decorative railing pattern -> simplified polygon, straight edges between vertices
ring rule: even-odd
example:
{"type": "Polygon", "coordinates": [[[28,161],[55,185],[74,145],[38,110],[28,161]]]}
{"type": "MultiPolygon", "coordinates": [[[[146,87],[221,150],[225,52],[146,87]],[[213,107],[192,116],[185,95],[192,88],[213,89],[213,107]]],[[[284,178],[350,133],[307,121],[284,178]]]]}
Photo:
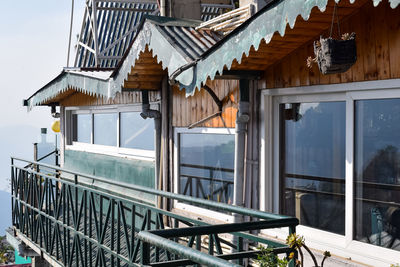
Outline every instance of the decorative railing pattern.
{"type": "Polygon", "coordinates": [[[15,234],[21,235],[40,248],[40,252],[50,257],[61,266],[181,266],[193,263],[217,266],[225,266],[232,263],[226,260],[235,260],[240,265],[244,259],[256,257],[257,251],[244,251],[246,242],[257,242],[276,247],[276,253],[291,253],[291,249],[284,245],[249,233],[248,231],[280,227],[288,227],[290,232],[294,232],[298,223],[297,219],[195,198],[128,184],[124,184],[102,178],[77,173],[46,164],[11,158],[12,217],[15,234]],[[210,225],[200,220],[190,218],[158,208],[153,205],[140,200],[143,193],[204,207],[222,210],[239,215],[251,217],[253,221],[236,224],[210,225]],[[110,191],[118,187],[124,191],[110,191]],[[150,238],[158,235],[158,242],[150,238]],[[230,234],[230,239],[220,234],[230,234]],[[208,237],[207,243],[202,237],[208,237]],[[33,168],[25,168],[28,164],[33,168]],[[43,168],[47,172],[39,172],[43,168]]]}
{"type": "Polygon", "coordinates": [[[179,181],[181,188],[180,194],[192,196],[194,197],[206,199],[229,204],[232,202],[233,194],[233,175],[234,171],[233,169],[223,168],[182,163],[180,166],[180,177],[179,181]],[[209,175],[193,175],[194,171],[199,171],[199,170],[203,171],[209,175]],[[219,178],[215,178],[215,173],[221,173],[223,177],[219,178]],[[232,178],[228,180],[227,176],[232,176],[232,178]]]}

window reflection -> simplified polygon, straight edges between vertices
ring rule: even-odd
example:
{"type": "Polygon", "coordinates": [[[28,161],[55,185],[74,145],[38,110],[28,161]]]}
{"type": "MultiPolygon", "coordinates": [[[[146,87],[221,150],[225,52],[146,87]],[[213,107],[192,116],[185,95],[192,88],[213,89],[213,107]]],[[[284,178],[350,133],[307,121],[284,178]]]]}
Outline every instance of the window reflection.
{"type": "Polygon", "coordinates": [[[74,114],[72,118],[73,124],[74,125],[73,130],[74,130],[73,135],[73,141],[75,141],[85,143],[91,143],[92,122],[92,115],[90,114],[74,114]]]}
{"type": "Polygon", "coordinates": [[[116,113],[104,113],[99,114],[94,114],[94,144],[104,145],[111,146],[116,146],[117,144],[117,126],[118,114],[116,113]]]}
{"type": "Polygon", "coordinates": [[[123,112],[120,117],[121,121],[121,125],[120,129],[121,133],[121,147],[128,148],[140,149],[149,150],[154,150],[154,119],[146,119],[146,120],[141,117],[139,112],[123,112]]]}
{"type": "Polygon", "coordinates": [[[192,196],[231,204],[233,200],[234,148],[235,146],[234,135],[222,134],[180,134],[180,151],[179,156],[180,164],[179,193],[192,196]]]}
{"type": "Polygon", "coordinates": [[[355,102],[355,207],[355,239],[380,246],[392,248],[396,250],[400,250],[400,140],[400,99],[384,99],[382,100],[361,100],[355,102]]]}
{"type": "Polygon", "coordinates": [[[299,218],[301,224],[344,235],[345,194],[345,102],[322,102],[320,103],[306,103],[284,104],[280,105],[280,123],[281,131],[280,168],[282,189],[281,200],[283,213],[299,218]]]}

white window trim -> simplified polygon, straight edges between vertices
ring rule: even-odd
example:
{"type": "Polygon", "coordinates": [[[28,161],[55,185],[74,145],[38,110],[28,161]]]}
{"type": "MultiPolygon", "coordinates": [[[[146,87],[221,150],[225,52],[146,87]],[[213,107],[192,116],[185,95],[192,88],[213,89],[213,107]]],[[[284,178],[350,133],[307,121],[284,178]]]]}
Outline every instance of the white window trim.
{"type": "MultiPolygon", "coordinates": [[[[179,127],[175,127],[174,130],[174,192],[177,193],[179,192],[179,180],[179,164],[180,166],[179,157],[179,152],[180,140],[179,135],[183,133],[187,133],[220,134],[234,134],[236,129],[230,128],[203,128],[205,127],[191,129],[179,127]]],[[[173,204],[176,209],[180,210],[189,211],[196,214],[200,214],[213,219],[228,222],[233,222],[233,216],[199,207],[184,203],[175,200],[173,204]]]]}
{"type": "MultiPolygon", "coordinates": [[[[65,129],[67,129],[67,134],[65,135],[65,149],[70,150],[101,154],[111,156],[155,162],[155,151],[150,150],[136,149],[120,147],[120,112],[140,112],[142,108],[141,104],[130,104],[128,105],[115,105],[93,106],[64,107],[66,116],[72,116],[72,114],[89,114],[112,113],[118,113],[117,124],[117,146],[108,146],[96,144],[93,144],[93,118],[92,120],[91,143],[85,143],[72,141],[72,144],[67,144],[66,140],[72,140],[71,136],[66,136],[72,134],[72,119],[64,120],[69,122],[69,125],[65,125],[65,129]]],[[[159,105],[154,103],[150,105],[151,109],[159,110],[159,105]]]]}
{"type": "MultiPolygon", "coordinates": [[[[366,243],[353,240],[353,179],[354,123],[354,100],[400,98],[400,79],[386,80],[327,85],[320,85],[288,88],[268,89],[262,91],[260,114],[262,119],[260,137],[261,151],[260,180],[261,184],[260,197],[261,208],[266,211],[279,212],[279,166],[277,167],[279,157],[279,128],[275,127],[278,122],[278,103],[285,102],[338,101],[342,100],[346,101],[346,162],[345,170],[346,180],[345,190],[346,194],[345,205],[345,232],[344,236],[304,226],[297,226],[297,232],[305,236],[307,243],[312,247],[322,251],[327,250],[336,255],[376,266],[388,266],[394,263],[398,263],[400,258],[400,252],[366,243]]],[[[265,234],[279,238],[283,240],[287,237],[289,231],[282,229],[261,231],[265,234]]]]}

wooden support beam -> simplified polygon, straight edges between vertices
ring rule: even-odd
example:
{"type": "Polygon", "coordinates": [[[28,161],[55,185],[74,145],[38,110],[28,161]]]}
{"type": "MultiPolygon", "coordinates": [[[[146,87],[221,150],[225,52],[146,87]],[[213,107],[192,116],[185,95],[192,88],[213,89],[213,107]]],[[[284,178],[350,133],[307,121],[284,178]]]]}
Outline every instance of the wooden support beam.
{"type": "Polygon", "coordinates": [[[215,79],[221,79],[238,80],[243,79],[254,80],[258,80],[262,78],[263,73],[262,71],[244,70],[239,70],[241,71],[235,70],[224,70],[222,75],[219,75],[215,76],[215,79]]]}
{"type": "Polygon", "coordinates": [[[161,83],[159,82],[135,82],[125,81],[122,90],[124,92],[131,92],[143,90],[159,90],[161,87],[161,83]]]}

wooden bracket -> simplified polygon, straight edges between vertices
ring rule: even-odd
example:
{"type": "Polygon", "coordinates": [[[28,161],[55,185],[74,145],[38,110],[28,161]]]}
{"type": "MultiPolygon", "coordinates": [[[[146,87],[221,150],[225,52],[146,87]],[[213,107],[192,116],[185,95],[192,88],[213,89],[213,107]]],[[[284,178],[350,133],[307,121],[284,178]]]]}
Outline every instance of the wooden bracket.
{"type": "Polygon", "coordinates": [[[253,80],[260,80],[263,74],[263,71],[245,70],[224,70],[222,74],[223,75],[217,75],[216,74],[215,79],[221,79],[238,80],[242,79],[253,80]]]}

